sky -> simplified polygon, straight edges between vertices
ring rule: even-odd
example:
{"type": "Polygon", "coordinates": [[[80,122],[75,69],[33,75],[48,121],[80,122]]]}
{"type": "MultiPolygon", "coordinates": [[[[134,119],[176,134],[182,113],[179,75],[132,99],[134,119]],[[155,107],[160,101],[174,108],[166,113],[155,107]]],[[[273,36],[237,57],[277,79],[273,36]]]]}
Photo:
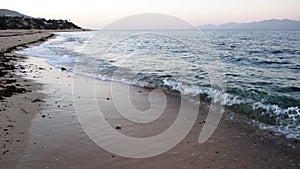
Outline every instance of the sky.
{"type": "Polygon", "coordinates": [[[67,19],[84,28],[100,29],[113,22],[122,18],[133,15],[145,13],[157,13],[170,15],[184,20],[196,26],[206,24],[220,24],[228,22],[247,22],[264,20],[269,19],[289,19],[300,20],[300,0],[216,0],[83,0],[0,0],[0,8],[14,10],[26,15],[34,17],[40,17],[48,19],[67,19]]]}

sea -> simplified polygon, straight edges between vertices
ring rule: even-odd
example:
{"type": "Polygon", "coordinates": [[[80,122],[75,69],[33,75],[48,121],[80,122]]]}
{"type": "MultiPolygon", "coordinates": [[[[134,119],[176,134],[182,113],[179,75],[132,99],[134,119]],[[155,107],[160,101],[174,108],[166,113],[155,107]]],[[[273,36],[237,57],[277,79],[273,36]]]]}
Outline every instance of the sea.
{"type": "Polygon", "coordinates": [[[29,47],[16,52],[25,55],[43,58],[50,64],[59,68],[63,67],[76,74],[108,81],[120,82],[143,87],[158,88],[169,92],[180,93],[187,96],[199,97],[201,102],[219,102],[225,109],[227,113],[240,114],[256,122],[260,128],[270,130],[276,135],[283,135],[288,138],[300,140],[300,31],[243,30],[115,30],[104,30],[100,31],[72,32],[64,32],[54,33],[58,36],[38,46],[29,47]]]}

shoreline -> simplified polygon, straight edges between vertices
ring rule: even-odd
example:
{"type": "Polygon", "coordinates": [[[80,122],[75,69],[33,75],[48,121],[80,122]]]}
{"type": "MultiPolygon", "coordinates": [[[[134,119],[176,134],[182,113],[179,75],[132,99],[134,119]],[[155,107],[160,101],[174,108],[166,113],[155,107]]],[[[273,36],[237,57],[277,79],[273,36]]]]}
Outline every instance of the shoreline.
{"type": "MultiPolygon", "coordinates": [[[[216,168],[220,167],[241,168],[245,168],[286,167],[295,168],[299,167],[299,143],[295,143],[296,149],[287,148],[285,140],[281,144],[274,143],[278,140],[264,135],[266,134],[257,132],[255,128],[243,121],[231,120],[229,116],[224,116],[216,132],[206,143],[200,145],[197,141],[201,127],[202,127],[208,111],[204,107],[200,108],[197,120],[188,136],[179,144],[174,148],[163,154],[154,157],[143,159],[130,159],[114,155],[109,153],[95,145],[86,135],[79,125],[73,105],[72,92],[72,77],[81,80],[81,82],[93,80],[92,79],[75,75],[69,72],[60,71],[59,69],[49,65],[42,59],[30,57],[24,58],[19,56],[17,62],[19,65],[20,75],[15,75],[28,82],[23,86],[30,85],[32,92],[28,92],[7,98],[7,103],[15,103],[20,100],[25,102],[16,105],[23,107],[28,103],[30,104],[24,107],[30,108],[30,117],[22,122],[26,125],[23,140],[16,152],[23,155],[22,157],[13,156],[14,150],[1,155],[0,167],[2,164],[4,168],[9,168],[18,163],[18,168],[25,167],[33,168],[48,167],[52,168],[59,167],[64,168],[72,166],[76,168],[84,167],[93,168],[99,167],[110,168],[156,168],[160,167],[167,168],[205,168],[209,167],[216,168]],[[7,161],[3,163],[2,155],[7,161]],[[63,133],[66,138],[60,138],[63,133]],[[26,100],[24,97],[31,98],[26,100]],[[81,160],[82,164],[77,160],[81,160]]],[[[113,114],[107,117],[111,125],[122,125],[121,133],[137,136],[141,137],[161,132],[161,128],[168,126],[169,119],[174,119],[174,115],[171,108],[168,108],[169,112],[162,121],[158,121],[154,126],[143,126],[140,128],[135,124],[120,120],[120,116],[113,114]],[[153,130],[145,132],[146,127],[152,127],[153,130]]],[[[110,82],[96,80],[101,89],[99,93],[99,100],[107,104],[110,95],[108,89],[110,82]]],[[[149,97],[146,95],[138,95],[139,91],[145,93],[149,93],[149,89],[142,88],[133,86],[131,93],[134,99],[137,103],[144,102],[149,97]]],[[[169,95],[170,99],[170,105],[178,104],[178,97],[169,95]]],[[[109,112],[115,112],[110,105],[104,108],[109,112]]],[[[1,135],[1,143],[6,141],[1,135]]],[[[119,89],[123,88],[125,84],[120,84],[119,89]]],[[[141,106],[140,109],[146,109],[148,106],[141,106]]],[[[17,143],[17,141],[13,141],[10,145],[17,143]]],[[[12,129],[16,131],[17,126],[12,129]]]]}
{"type": "Polygon", "coordinates": [[[27,140],[29,137],[28,129],[35,114],[39,112],[41,108],[38,103],[45,95],[36,91],[42,89],[39,83],[26,79],[22,76],[16,74],[16,71],[20,70],[25,71],[25,67],[21,67],[19,63],[24,61],[27,57],[17,56],[12,52],[15,50],[27,47],[33,45],[37,45],[45,41],[49,38],[54,37],[54,34],[48,33],[41,31],[21,31],[9,30],[7,31],[0,31],[1,36],[0,41],[2,45],[0,46],[1,64],[1,98],[0,103],[1,107],[0,111],[1,119],[0,127],[1,131],[0,136],[1,136],[0,145],[1,145],[0,152],[1,165],[6,168],[14,168],[16,163],[20,158],[22,153],[25,149],[27,140]]]}

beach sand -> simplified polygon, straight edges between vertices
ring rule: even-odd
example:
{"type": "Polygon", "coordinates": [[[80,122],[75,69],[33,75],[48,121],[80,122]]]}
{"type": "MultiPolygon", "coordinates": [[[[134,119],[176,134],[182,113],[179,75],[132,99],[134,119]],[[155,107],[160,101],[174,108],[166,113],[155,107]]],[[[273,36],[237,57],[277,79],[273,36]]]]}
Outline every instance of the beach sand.
{"type": "MultiPolygon", "coordinates": [[[[24,57],[9,52],[1,54],[1,70],[6,69],[8,73],[1,76],[1,91],[10,85],[25,89],[16,90],[2,99],[0,103],[0,146],[0,168],[300,168],[300,156],[299,145],[297,141],[273,135],[267,131],[259,130],[240,116],[234,116],[224,115],[215,133],[203,144],[198,143],[198,138],[207,116],[209,107],[205,104],[200,107],[196,121],[191,130],[183,140],[172,149],[159,155],[147,158],[129,158],[113,154],[100,147],[92,141],[80,124],[78,119],[80,115],[74,110],[97,113],[98,110],[92,109],[90,104],[83,104],[79,106],[80,103],[88,103],[92,100],[98,105],[105,117],[106,121],[113,129],[119,127],[117,131],[128,136],[142,138],[156,135],[169,128],[177,117],[181,98],[175,95],[166,94],[167,102],[165,111],[160,118],[150,123],[140,124],[124,119],[118,112],[114,105],[115,97],[123,98],[128,95],[126,91],[129,87],[129,98],[136,109],[143,111],[148,109],[150,105],[148,100],[151,89],[129,86],[125,84],[102,81],[76,75],[70,72],[62,71],[47,64],[43,59],[31,57],[24,57]],[[117,94],[112,97],[112,84],[117,94]],[[12,62],[7,61],[17,59],[12,62]],[[12,69],[11,65],[15,65],[12,69]]],[[[44,40],[52,34],[47,32],[25,31],[0,31],[1,51],[25,43],[35,42],[42,38],[44,40]]],[[[109,142],[113,146],[123,145],[114,141],[112,136],[108,134],[104,137],[100,137],[100,141],[109,142]]],[[[160,103],[162,98],[153,96],[152,101],[160,103]]],[[[105,127],[102,123],[99,127],[105,127]]]]}
{"type": "Polygon", "coordinates": [[[25,47],[28,45],[36,45],[53,36],[52,34],[46,32],[18,30],[7,30],[5,31],[0,31],[0,46],[1,58],[0,65],[1,63],[0,88],[1,93],[0,108],[0,143],[1,145],[0,150],[1,154],[0,156],[1,160],[0,164],[1,168],[12,168],[20,158],[25,147],[29,135],[28,128],[31,124],[31,120],[37,112],[41,109],[38,103],[38,99],[43,97],[43,94],[35,92],[42,87],[34,82],[23,78],[22,76],[16,75],[16,71],[19,70],[25,72],[25,68],[17,64],[23,61],[26,57],[17,57],[9,51],[16,49],[25,47]]]}

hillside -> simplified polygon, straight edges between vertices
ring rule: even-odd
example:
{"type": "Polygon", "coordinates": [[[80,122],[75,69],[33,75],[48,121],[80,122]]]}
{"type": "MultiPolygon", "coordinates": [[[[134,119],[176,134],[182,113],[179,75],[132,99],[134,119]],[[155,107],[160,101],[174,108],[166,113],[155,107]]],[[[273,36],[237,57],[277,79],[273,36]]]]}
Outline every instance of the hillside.
{"type": "Polygon", "coordinates": [[[241,23],[227,23],[220,25],[215,25],[209,24],[211,25],[205,25],[199,26],[199,29],[251,29],[270,30],[300,30],[300,21],[290,20],[286,19],[280,20],[274,19],[270,19],[272,20],[266,20],[257,22],[241,23]]]}
{"type": "Polygon", "coordinates": [[[1,16],[0,19],[0,28],[1,30],[12,29],[47,29],[51,30],[66,29],[81,29],[80,27],[66,20],[50,20],[52,19],[47,20],[42,18],[33,18],[15,17],[1,16]]]}
{"type": "Polygon", "coordinates": [[[66,20],[55,20],[51,19],[47,20],[43,18],[35,18],[22,14],[18,12],[5,9],[0,9],[0,30],[13,29],[33,29],[50,30],[71,29],[81,29],[81,28],[73,23],[66,20]]]}
{"type": "Polygon", "coordinates": [[[0,9],[0,16],[4,16],[15,17],[21,17],[32,18],[32,17],[22,14],[16,11],[5,9],[0,9]]]}

